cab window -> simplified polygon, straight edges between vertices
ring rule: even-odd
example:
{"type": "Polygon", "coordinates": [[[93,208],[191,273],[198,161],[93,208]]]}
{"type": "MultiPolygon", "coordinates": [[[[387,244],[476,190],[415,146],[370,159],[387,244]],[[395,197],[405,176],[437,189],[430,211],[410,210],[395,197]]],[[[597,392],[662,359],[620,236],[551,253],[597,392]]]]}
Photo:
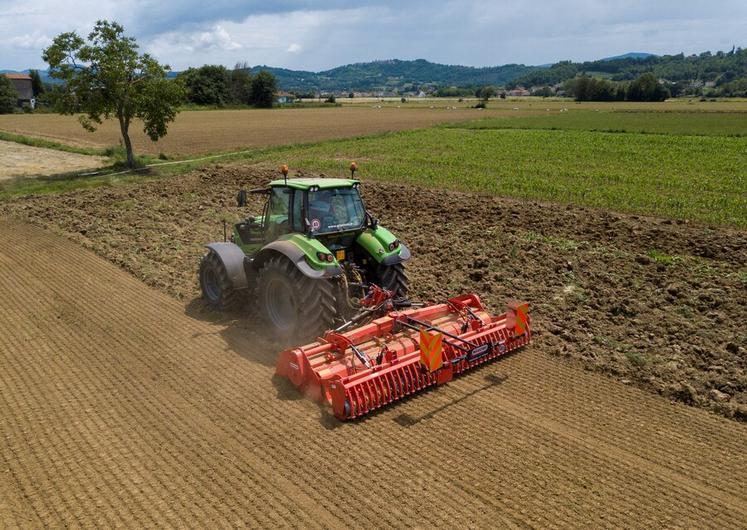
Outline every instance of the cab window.
{"type": "Polygon", "coordinates": [[[365,220],[365,210],[357,189],[351,188],[336,188],[309,192],[309,215],[312,231],[320,234],[357,229],[361,227],[365,220]]]}
{"type": "Polygon", "coordinates": [[[269,198],[266,218],[265,221],[267,241],[271,241],[283,234],[289,232],[288,218],[289,212],[290,190],[286,188],[272,188],[269,198]]]}
{"type": "Polygon", "coordinates": [[[293,231],[296,232],[302,233],[306,231],[302,213],[303,211],[303,205],[304,193],[300,190],[294,190],[292,201],[292,213],[293,231]]]}

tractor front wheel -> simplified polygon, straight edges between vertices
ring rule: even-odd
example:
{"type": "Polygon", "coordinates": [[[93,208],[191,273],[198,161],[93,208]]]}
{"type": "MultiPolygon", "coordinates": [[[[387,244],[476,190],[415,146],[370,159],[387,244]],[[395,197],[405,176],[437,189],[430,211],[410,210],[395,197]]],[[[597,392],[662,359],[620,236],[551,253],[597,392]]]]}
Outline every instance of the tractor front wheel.
{"type": "Polygon", "coordinates": [[[336,315],[335,300],[332,283],[325,279],[312,279],[302,274],[293,263],[283,257],[278,256],[268,259],[258,273],[256,302],[260,313],[268,327],[268,331],[276,338],[283,340],[301,340],[312,339],[332,327],[336,315]]]}
{"type": "Polygon", "coordinates": [[[216,253],[212,249],[203,258],[200,264],[199,273],[199,279],[203,297],[208,303],[215,308],[222,310],[229,310],[236,309],[240,304],[240,297],[232,285],[228,276],[224,265],[216,253]]]}

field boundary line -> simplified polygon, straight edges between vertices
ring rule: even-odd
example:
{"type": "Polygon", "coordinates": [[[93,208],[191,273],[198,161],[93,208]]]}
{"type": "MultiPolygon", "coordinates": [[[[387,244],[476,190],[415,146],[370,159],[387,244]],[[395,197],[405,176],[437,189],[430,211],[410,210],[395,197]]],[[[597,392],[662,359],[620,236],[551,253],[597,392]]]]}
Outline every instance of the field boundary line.
{"type": "Polygon", "coordinates": [[[245,154],[258,151],[255,149],[212,155],[190,159],[155,163],[144,165],[143,167],[130,169],[112,173],[106,173],[101,171],[82,173],[81,176],[93,176],[98,175],[115,176],[139,171],[143,171],[150,168],[170,165],[174,165],[186,163],[196,162],[223,157],[245,154]]]}

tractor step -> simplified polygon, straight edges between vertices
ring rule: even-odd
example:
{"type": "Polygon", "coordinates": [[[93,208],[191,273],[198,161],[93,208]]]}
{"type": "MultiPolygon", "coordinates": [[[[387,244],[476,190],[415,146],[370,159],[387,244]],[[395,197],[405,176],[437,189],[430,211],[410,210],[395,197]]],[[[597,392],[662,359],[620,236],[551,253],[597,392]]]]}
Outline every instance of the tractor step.
{"type": "Polygon", "coordinates": [[[509,302],[506,313],[494,317],[486,312],[478,296],[470,294],[450,299],[445,303],[389,312],[381,317],[343,332],[329,331],[315,342],[304,346],[283,351],[279,357],[275,373],[288,379],[301,391],[311,398],[331,405],[334,415],[341,420],[359,417],[385,405],[431,386],[446,383],[455,375],[513,351],[529,343],[531,334],[527,303],[509,302]]]}

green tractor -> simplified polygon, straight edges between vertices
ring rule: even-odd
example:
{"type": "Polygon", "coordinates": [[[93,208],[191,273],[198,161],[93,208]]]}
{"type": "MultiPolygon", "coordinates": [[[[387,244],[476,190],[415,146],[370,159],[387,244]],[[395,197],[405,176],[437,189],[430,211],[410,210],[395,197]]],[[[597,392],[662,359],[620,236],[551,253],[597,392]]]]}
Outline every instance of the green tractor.
{"type": "MultiPolygon", "coordinates": [[[[248,301],[263,320],[268,332],[279,338],[308,339],[347,321],[360,309],[360,303],[372,285],[388,290],[395,299],[406,305],[408,285],[404,264],[410,257],[410,251],[366,210],[359,193],[360,181],[353,179],[325,178],[285,178],[248,192],[267,195],[262,216],[250,216],[235,225],[229,242],[210,243],[198,271],[203,298],[212,306],[223,310],[235,308],[248,301]]],[[[238,193],[238,206],[246,206],[247,192],[243,190],[238,193]]]]}

